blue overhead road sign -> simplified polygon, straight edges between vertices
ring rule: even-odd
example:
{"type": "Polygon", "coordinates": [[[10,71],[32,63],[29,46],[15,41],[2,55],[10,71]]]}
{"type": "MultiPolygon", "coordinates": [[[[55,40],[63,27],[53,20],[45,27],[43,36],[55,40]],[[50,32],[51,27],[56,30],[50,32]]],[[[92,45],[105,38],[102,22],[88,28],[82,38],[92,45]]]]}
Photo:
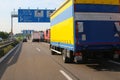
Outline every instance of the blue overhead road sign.
{"type": "Polygon", "coordinates": [[[50,14],[53,13],[54,10],[42,9],[19,9],[18,12],[18,22],[50,22],[50,14]]]}

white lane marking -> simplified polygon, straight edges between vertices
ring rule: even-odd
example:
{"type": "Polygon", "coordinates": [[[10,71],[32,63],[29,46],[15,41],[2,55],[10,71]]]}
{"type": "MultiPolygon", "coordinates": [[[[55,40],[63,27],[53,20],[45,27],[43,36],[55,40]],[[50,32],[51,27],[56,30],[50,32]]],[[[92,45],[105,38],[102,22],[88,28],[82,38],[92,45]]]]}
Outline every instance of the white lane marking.
{"type": "Polygon", "coordinates": [[[60,70],[60,74],[61,72],[67,79],[68,80],[74,80],[66,74],[63,70],[60,70]]]}
{"type": "Polygon", "coordinates": [[[7,64],[8,64],[12,61],[15,56],[15,55],[11,57],[7,64]]]}
{"type": "Polygon", "coordinates": [[[37,48],[36,49],[40,52],[40,50],[41,49],[37,48]]]}
{"type": "Polygon", "coordinates": [[[116,61],[109,60],[109,62],[120,65],[120,63],[118,62],[114,62],[116,61]]]}

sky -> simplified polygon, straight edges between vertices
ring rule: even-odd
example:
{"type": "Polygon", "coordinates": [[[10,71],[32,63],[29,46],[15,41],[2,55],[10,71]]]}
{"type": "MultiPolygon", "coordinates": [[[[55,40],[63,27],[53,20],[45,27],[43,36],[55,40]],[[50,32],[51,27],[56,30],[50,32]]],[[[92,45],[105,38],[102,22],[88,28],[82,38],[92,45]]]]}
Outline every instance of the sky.
{"type": "MultiPolygon", "coordinates": [[[[18,9],[22,8],[20,9],[29,9],[27,8],[34,9],[39,9],[37,8],[42,9],[47,9],[45,8],[50,9],[54,9],[60,7],[60,5],[64,3],[66,1],[64,0],[0,0],[0,13],[1,11],[0,16],[0,31],[8,32],[8,34],[11,30],[11,12],[15,10],[17,13],[18,9]]],[[[45,29],[49,29],[50,27],[50,23],[18,23],[18,18],[13,18],[13,33],[15,34],[17,33],[21,33],[21,30],[34,30],[38,31],[42,30],[44,31],[45,29]]]]}

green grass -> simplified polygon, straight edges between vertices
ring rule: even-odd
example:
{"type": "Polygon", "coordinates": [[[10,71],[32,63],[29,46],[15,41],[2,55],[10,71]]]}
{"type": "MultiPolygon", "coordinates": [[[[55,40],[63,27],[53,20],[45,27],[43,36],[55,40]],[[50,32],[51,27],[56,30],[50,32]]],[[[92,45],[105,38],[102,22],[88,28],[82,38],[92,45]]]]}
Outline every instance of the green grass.
{"type": "Polygon", "coordinates": [[[7,53],[19,43],[20,42],[16,41],[15,42],[8,46],[2,49],[0,49],[0,57],[1,57],[5,55],[7,53]]]}
{"type": "Polygon", "coordinates": [[[8,46],[7,47],[3,49],[4,53],[5,54],[9,52],[14,46],[10,45],[8,46]]]}

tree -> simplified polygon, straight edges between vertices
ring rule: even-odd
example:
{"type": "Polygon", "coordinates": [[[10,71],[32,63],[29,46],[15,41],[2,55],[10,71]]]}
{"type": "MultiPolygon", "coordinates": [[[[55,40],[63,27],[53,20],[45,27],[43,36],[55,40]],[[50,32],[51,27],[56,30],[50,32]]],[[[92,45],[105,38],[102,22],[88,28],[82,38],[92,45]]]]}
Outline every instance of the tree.
{"type": "Polygon", "coordinates": [[[7,32],[0,32],[0,37],[4,38],[2,39],[7,39],[9,35],[7,32]]]}

